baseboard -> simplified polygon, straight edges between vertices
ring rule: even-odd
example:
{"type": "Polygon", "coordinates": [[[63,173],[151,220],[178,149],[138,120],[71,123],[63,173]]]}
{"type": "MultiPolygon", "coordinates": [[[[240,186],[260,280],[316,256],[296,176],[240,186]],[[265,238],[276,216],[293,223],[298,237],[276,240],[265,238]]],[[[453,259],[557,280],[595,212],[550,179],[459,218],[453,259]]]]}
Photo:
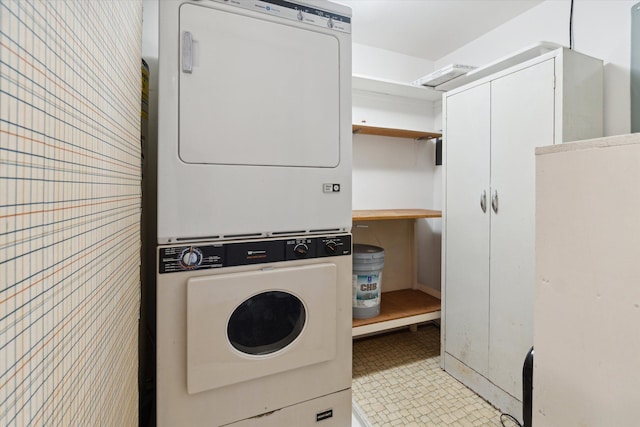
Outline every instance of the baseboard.
{"type": "MultiPolygon", "coordinates": [[[[355,401],[352,401],[352,414],[354,419],[359,423],[359,427],[369,427],[371,426],[366,417],[359,406],[355,401]]],[[[351,426],[354,427],[356,426],[351,426]]]]}

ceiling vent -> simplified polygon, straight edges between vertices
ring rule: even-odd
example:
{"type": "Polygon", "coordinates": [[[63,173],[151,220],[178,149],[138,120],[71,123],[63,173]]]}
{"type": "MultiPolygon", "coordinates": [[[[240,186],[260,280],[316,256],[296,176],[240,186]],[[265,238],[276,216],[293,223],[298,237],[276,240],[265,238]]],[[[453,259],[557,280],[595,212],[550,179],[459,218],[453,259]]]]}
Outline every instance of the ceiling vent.
{"type": "Polygon", "coordinates": [[[432,88],[466,74],[466,73],[475,69],[477,67],[457,64],[452,64],[433,72],[411,83],[416,86],[424,86],[432,88]]]}

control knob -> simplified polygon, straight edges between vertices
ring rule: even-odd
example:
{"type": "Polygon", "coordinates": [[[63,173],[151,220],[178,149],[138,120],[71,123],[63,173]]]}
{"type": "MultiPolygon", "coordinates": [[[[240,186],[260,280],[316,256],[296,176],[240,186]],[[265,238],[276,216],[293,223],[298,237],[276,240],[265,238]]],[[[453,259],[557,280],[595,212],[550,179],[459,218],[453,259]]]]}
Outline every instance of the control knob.
{"type": "Polygon", "coordinates": [[[304,257],[308,254],[309,249],[307,245],[303,243],[300,243],[295,246],[293,250],[296,256],[300,257],[304,257]]]}
{"type": "Polygon", "coordinates": [[[329,241],[325,243],[325,250],[327,254],[332,255],[336,254],[337,250],[337,244],[333,241],[329,241]]]}
{"type": "Polygon", "coordinates": [[[187,268],[192,268],[198,266],[202,260],[202,255],[200,251],[191,247],[184,250],[180,256],[180,260],[183,266],[187,268]]]}

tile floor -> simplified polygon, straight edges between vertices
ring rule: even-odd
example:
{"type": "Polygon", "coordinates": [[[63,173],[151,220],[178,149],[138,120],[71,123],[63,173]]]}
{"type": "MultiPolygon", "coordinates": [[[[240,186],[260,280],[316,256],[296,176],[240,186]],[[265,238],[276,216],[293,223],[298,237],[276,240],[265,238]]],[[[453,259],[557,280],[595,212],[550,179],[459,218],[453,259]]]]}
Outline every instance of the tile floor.
{"type": "MultiPolygon", "coordinates": [[[[500,422],[500,412],[440,368],[440,330],[435,324],[428,324],[419,327],[417,333],[406,330],[355,340],[353,344],[353,398],[366,418],[371,427],[384,426],[418,427],[441,426],[465,427],[470,426],[502,426],[500,422]]],[[[504,426],[509,427],[516,425],[507,420],[504,426]]]]}

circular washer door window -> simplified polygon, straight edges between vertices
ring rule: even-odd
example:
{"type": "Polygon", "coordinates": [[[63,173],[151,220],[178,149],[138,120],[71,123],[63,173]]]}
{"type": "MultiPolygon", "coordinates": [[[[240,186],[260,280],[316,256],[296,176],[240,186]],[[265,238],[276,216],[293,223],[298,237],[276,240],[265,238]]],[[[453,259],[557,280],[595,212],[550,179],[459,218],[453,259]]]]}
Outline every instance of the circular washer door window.
{"type": "Polygon", "coordinates": [[[234,348],[243,353],[251,355],[264,355],[276,352],[291,344],[300,334],[306,321],[306,311],[301,300],[292,294],[280,291],[271,291],[258,294],[246,300],[235,309],[229,320],[227,328],[227,337],[234,348]]]}

